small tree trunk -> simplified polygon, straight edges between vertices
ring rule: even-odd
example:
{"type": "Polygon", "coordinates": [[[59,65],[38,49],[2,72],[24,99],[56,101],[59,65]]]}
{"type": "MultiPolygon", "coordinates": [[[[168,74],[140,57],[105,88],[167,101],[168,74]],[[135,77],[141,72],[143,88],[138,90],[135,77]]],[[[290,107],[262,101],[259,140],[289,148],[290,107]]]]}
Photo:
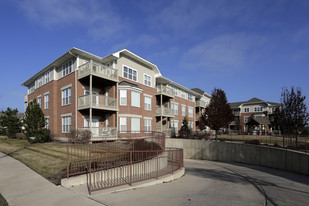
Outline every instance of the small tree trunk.
{"type": "Polygon", "coordinates": [[[217,130],[215,130],[215,140],[217,140],[217,130]]]}

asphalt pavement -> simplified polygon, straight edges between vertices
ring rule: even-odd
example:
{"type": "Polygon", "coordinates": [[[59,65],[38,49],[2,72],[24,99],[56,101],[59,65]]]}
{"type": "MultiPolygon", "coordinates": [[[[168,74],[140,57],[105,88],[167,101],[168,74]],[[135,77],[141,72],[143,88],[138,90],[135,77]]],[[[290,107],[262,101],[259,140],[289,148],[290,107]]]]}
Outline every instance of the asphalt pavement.
{"type": "Polygon", "coordinates": [[[0,153],[0,192],[8,202],[10,206],[68,205],[72,205],[76,206],[81,205],[106,205],[110,206],[127,205],[141,206],[162,205],[230,205],[292,205],[307,206],[309,202],[309,176],[301,175],[289,172],[262,167],[242,164],[216,162],[200,160],[184,160],[186,172],[183,177],[171,182],[130,190],[130,186],[124,186],[129,190],[118,192],[111,192],[118,189],[117,188],[107,191],[98,191],[94,192],[89,197],[86,184],[68,189],[60,186],[56,186],[20,162],[6,155],[0,153]]]}

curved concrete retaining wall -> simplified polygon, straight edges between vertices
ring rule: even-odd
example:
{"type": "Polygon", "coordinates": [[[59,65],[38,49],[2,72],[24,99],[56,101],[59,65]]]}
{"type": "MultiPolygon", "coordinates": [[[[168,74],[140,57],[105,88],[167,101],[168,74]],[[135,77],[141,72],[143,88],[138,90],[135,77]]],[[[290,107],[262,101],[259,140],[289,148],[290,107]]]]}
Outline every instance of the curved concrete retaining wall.
{"type": "Polygon", "coordinates": [[[184,159],[199,159],[216,161],[231,162],[236,162],[263,166],[285,170],[299,173],[309,175],[309,154],[301,152],[294,151],[271,147],[264,146],[239,143],[225,142],[202,140],[174,139],[166,139],[166,147],[183,148],[184,159]]]}

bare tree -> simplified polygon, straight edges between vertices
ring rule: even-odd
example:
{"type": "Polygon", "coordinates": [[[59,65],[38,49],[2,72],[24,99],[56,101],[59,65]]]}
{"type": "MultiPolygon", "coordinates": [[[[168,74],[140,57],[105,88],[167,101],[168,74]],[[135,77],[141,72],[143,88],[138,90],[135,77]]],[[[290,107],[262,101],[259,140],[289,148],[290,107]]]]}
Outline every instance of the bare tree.
{"type": "Polygon", "coordinates": [[[221,128],[227,126],[228,124],[234,120],[234,116],[230,107],[227,101],[226,95],[224,91],[220,89],[215,88],[212,92],[212,97],[210,103],[205,109],[202,115],[199,120],[199,124],[202,131],[207,126],[211,128],[211,129],[216,131],[215,135],[215,139],[217,139],[217,131],[221,128]]]}
{"type": "Polygon", "coordinates": [[[296,92],[294,88],[295,87],[291,87],[291,91],[285,88],[282,89],[281,96],[281,108],[275,111],[276,113],[276,119],[277,123],[280,127],[284,135],[288,135],[291,138],[295,138],[296,147],[298,144],[298,135],[301,129],[302,129],[308,124],[309,116],[305,102],[306,96],[302,96],[300,88],[296,88],[296,92]]]}

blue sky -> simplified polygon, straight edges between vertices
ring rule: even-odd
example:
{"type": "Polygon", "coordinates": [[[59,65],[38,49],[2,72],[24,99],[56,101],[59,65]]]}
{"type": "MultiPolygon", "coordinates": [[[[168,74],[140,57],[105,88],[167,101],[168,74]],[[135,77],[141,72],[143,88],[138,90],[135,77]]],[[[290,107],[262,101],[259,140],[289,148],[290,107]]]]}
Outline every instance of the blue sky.
{"type": "Polygon", "coordinates": [[[229,102],[242,101],[255,97],[269,101],[280,102],[280,95],[282,87],[298,86],[309,99],[309,1],[303,0],[205,0],[157,1],[139,0],[135,1],[120,0],[0,0],[0,25],[1,31],[0,46],[1,69],[0,84],[0,109],[11,107],[23,111],[23,98],[27,88],[20,86],[23,82],[71,48],[76,47],[99,56],[104,56],[121,49],[126,48],[152,62],[157,65],[163,75],[189,88],[199,87],[210,94],[214,87],[221,88],[226,92],[229,102]]]}

